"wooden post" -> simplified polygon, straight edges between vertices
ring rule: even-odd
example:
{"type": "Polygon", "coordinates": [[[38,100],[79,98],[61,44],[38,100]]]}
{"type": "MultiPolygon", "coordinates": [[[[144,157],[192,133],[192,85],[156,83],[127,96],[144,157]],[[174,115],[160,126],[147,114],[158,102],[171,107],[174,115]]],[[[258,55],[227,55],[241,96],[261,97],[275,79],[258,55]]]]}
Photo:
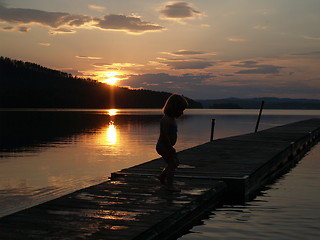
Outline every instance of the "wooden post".
{"type": "Polygon", "coordinates": [[[256,125],[255,130],[255,132],[257,132],[259,125],[262,112],[264,105],[264,101],[261,102],[260,110],[256,125]]]}
{"type": "Polygon", "coordinates": [[[211,122],[211,129],[210,142],[213,141],[214,132],[215,124],[215,119],[212,119],[211,122]]]}

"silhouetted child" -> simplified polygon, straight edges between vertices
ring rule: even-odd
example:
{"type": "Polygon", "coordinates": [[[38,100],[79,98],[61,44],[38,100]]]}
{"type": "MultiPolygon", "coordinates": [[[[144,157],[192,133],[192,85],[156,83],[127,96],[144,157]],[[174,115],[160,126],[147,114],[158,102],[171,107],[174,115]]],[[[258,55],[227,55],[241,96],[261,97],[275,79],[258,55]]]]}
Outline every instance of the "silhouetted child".
{"type": "Polygon", "coordinates": [[[184,97],[177,94],[172,94],[167,100],[162,110],[163,110],[164,115],[160,122],[160,135],[156,147],[158,154],[166,161],[167,165],[164,169],[159,177],[159,179],[166,189],[170,191],[180,191],[179,189],[173,186],[173,181],[175,170],[179,166],[179,161],[174,146],[177,140],[177,126],[176,119],[181,116],[188,105],[188,103],[184,97]]]}

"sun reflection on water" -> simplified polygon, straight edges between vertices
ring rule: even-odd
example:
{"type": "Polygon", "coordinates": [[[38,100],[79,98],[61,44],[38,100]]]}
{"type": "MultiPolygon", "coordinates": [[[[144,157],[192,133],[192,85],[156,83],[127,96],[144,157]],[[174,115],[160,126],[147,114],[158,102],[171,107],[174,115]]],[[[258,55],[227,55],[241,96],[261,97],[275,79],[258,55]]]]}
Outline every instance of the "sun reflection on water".
{"type": "Polygon", "coordinates": [[[113,121],[110,121],[106,132],[106,140],[108,145],[115,145],[117,142],[117,131],[113,121]]]}

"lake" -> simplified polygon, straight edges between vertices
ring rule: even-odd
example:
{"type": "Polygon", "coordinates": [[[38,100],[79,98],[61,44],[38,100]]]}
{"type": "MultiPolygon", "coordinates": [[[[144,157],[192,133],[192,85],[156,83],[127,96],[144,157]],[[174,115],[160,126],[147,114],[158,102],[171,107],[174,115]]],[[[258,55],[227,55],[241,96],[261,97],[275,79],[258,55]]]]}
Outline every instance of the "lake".
{"type": "MultiPolygon", "coordinates": [[[[153,109],[83,110],[35,109],[19,110],[1,109],[0,117],[0,217],[49,200],[82,188],[107,180],[112,172],[158,158],[155,147],[159,132],[159,122],[162,116],[161,110],[153,109]]],[[[319,233],[320,198],[317,190],[320,186],[319,143],[294,169],[262,192],[252,201],[243,206],[225,206],[212,212],[207,219],[184,235],[180,239],[271,239],[293,239],[292,236],[308,237],[313,240],[319,233]]],[[[178,141],[176,147],[178,151],[207,142],[210,138],[211,119],[216,119],[214,138],[222,138],[247,133],[254,131],[259,110],[223,110],[191,109],[186,111],[184,116],[178,120],[178,141]]],[[[263,110],[259,130],[320,116],[320,110],[263,110]]]]}

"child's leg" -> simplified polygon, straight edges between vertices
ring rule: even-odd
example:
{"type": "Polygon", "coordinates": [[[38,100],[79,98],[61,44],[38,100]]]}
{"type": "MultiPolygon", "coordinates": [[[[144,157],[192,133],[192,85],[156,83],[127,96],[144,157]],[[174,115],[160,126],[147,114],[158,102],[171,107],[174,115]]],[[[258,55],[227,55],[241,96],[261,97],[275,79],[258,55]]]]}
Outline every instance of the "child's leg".
{"type": "Polygon", "coordinates": [[[178,188],[174,186],[173,185],[174,174],[175,168],[171,165],[172,166],[168,166],[168,170],[167,179],[166,189],[169,191],[175,192],[179,192],[182,191],[178,188]]]}
{"type": "Polygon", "coordinates": [[[164,169],[161,174],[160,173],[159,179],[161,182],[163,184],[167,186],[171,186],[173,185],[173,181],[175,170],[177,166],[177,165],[174,160],[175,159],[166,159],[167,164],[168,164],[164,169]]]}
{"type": "Polygon", "coordinates": [[[168,190],[173,191],[181,191],[173,186],[174,177],[175,169],[178,167],[179,163],[178,159],[175,155],[173,158],[167,160],[168,165],[166,169],[166,185],[168,189],[168,190]]]}
{"type": "Polygon", "coordinates": [[[175,167],[173,163],[173,162],[169,163],[168,164],[168,165],[165,170],[166,172],[166,184],[168,187],[172,187],[173,185],[173,180],[175,171],[175,167]]]}
{"type": "MultiPolygon", "coordinates": [[[[158,145],[156,149],[158,153],[158,154],[162,156],[162,157],[168,165],[168,159],[170,162],[169,158],[170,160],[170,153],[167,148],[163,147],[164,146],[159,146],[158,148],[158,145]]],[[[168,166],[166,166],[161,173],[158,178],[162,184],[166,185],[167,184],[167,180],[166,180],[168,172],[168,166]]]]}
{"type": "Polygon", "coordinates": [[[173,182],[175,170],[178,167],[179,163],[177,156],[175,152],[173,153],[169,151],[165,148],[159,149],[158,147],[157,151],[162,157],[165,161],[166,161],[167,165],[162,172],[159,177],[158,177],[161,183],[167,186],[168,190],[175,191],[179,190],[173,187],[173,182]]]}
{"type": "Polygon", "coordinates": [[[166,185],[167,183],[166,179],[167,177],[168,168],[166,168],[168,167],[164,168],[159,177],[158,177],[160,181],[163,185],[166,185]]]}

